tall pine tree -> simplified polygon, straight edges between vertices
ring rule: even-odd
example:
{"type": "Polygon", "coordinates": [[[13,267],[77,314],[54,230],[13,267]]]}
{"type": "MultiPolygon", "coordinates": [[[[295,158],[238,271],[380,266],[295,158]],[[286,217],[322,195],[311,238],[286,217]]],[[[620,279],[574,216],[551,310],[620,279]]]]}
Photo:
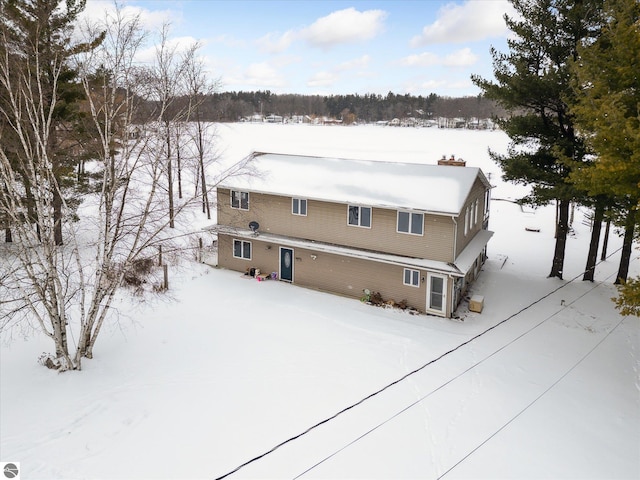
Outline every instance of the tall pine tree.
{"type": "Polygon", "coordinates": [[[576,170],[572,175],[572,180],[587,189],[591,195],[606,195],[615,199],[617,208],[625,212],[623,222],[625,231],[621,258],[616,283],[624,283],[627,278],[635,228],[640,220],[638,212],[640,196],[640,4],[635,0],[605,0],[606,24],[598,38],[578,49],[579,57],[573,64],[574,84],[574,101],[572,109],[580,128],[589,133],[587,141],[597,156],[595,162],[587,168],[576,170]]]}
{"type": "Polygon", "coordinates": [[[596,34],[601,12],[601,0],[510,0],[519,16],[513,18],[505,16],[506,24],[513,34],[508,41],[509,53],[502,53],[492,49],[495,82],[472,75],[473,82],[480,87],[488,98],[498,101],[511,115],[499,121],[499,125],[512,138],[508,153],[503,155],[491,151],[491,157],[502,167],[505,180],[532,186],[531,194],[520,201],[534,205],[544,205],[556,200],[558,210],[556,230],[556,241],[550,276],[562,278],[567,234],[569,230],[569,211],[571,202],[580,199],[582,192],[566,181],[571,173],[571,161],[583,161],[586,152],[583,140],[576,131],[567,103],[571,96],[569,64],[577,55],[577,46],[596,34]]]}
{"type": "MultiPolygon", "coordinates": [[[[78,202],[73,198],[72,189],[75,185],[74,173],[77,160],[77,147],[74,130],[78,112],[78,103],[84,95],[67,60],[79,49],[88,47],[71,44],[71,34],[75,20],[84,7],[87,0],[52,1],[48,0],[6,0],[0,9],[0,30],[2,38],[0,54],[10,58],[11,71],[4,71],[0,89],[2,100],[0,107],[8,127],[4,134],[8,141],[2,146],[8,157],[12,158],[20,179],[24,184],[27,206],[32,210],[34,190],[39,189],[38,195],[42,195],[42,185],[34,185],[33,176],[37,163],[44,159],[51,167],[47,181],[51,204],[52,217],[33,211],[28,212],[28,221],[35,223],[38,229],[48,229],[50,225],[44,225],[50,218],[55,245],[63,244],[62,226],[65,208],[71,219],[78,202]]],[[[39,177],[44,179],[45,175],[38,173],[39,177]]]]}

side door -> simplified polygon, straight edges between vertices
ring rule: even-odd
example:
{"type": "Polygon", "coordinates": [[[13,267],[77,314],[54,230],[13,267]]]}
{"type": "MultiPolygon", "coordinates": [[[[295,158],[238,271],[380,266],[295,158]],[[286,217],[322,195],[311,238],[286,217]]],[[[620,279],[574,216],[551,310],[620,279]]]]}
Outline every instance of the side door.
{"type": "Polygon", "coordinates": [[[280,247],[280,268],[279,279],[284,281],[293,282],[293,275],[294,253],[293,249],[288,248],[284,247],[280,247]]]}
{"type": "Polygon", "coordinates": [[[447,277],[445,276],[432,273],[428,273],[427,292],[427,310],[435,313],[446,314],[446,307],[447,277]]]}

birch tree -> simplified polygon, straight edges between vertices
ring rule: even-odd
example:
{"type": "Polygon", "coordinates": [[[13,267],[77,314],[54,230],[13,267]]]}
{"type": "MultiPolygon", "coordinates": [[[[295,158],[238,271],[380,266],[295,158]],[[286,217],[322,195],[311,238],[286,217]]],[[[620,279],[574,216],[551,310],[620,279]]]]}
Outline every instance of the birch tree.
{"type": "MultiPolygon", "coordinates": [[[[96,341],[104,325],[115,313],[113,303],[123,286],[145,295],[157,289],[159,278],[154,278],[153,259],[159,244],[169,245],[169,228],[174,216],[168,218],[166,193],[167,157],[165,128],[158,129],[157,115],[150,121],[139,123],[140,103],[158,99],[147,97],[149,80],[157,69],[136,62],[136,55],[147,39],[138,17],[128,17],[118,8],[96,25],[87,25],[84,29],[90,47],[73,49],[73,54],[59,60],[73,67],[85,95],[80,107],[95,140],[91,146],[88,167],[92,172],[78,222],[62,195],[61,220],[64,243],[56,242],[52,188],[61,191],[49,153],[58,148],[50,147],[49,127],[57,103],[56,88],[46,104],[34,96],[42,71],[37,69],[16,73],[11,53],[5,50],[0,63],[0,86],[2,90],[0,140],[11,134],[11,148],[0,141],[0,213],[8,218],[14,233],[14,242],[0,249],[0,328],[36,328],[53,340],[56,352],[43,357],[43,364],[61,370],[81,370],[83,358],[93,358],[96,341]],[[33,227],[28,212],[33,210],[39,229],[33,227]],[[31,185],[32,197],[25,196],[25,183],[31,185]],[[17,181],[23,175],[27,181],[17,181]]],[[[246,159],[215,176],[218,181],[231,175],[242,175],[250,169],[250,159],[246,159]]],[[[197,204],[195,195],[175,206],[174,215],[197,204]]],[[[59,74],[64,70],[61,65],[53,72],[59,74]]],[[[166,98],[167,105],[174,99],[166,98]]]]}
{"type": "Polygon", "coordinates": [[[215,161],[215,153],[213,149],[213,139],[215,135],[215,126],[209,122],[203,121],[202,110],[205,99],[214,94],[218,88],[218,82],[209,80],[204,69],[204,62],[195,55],[199,46],[195,45],[185,53],[184,61],[186,66],[185,73],[186,90],[189,101],[189,118],[192,129],[192,143],[195,155],[196,165],[196,189],[200,185],[202,212],[207,215],[207,219],[211,219],[208,182],[206,172],[210,162],[215,161]]]}

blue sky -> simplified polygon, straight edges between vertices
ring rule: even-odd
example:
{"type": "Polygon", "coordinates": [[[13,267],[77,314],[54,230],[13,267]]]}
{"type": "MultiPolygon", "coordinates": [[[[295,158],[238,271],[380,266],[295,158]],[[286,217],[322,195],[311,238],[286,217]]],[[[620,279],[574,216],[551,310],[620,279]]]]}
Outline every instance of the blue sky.
{"type": "MultiPolygon", "coordinates": [[[[164,22],[171,22],[171,35],[176,43],[184,45],[194,41],[202,42],[201,54],[212,77],[220,79],[221,91],[269,90],[276,93],[321,94],[375,93],[384,95],[390,91],[399,94],[456,96],[475,95],[480,92],[469,79],[472,72],[492,79],[491,46],[506,52],[506,28],[502,17],[511,8],[505,0],[442,1],[438,0],[388,1],[296,1],[244,1],[206,0],[174,1],[128,0],[123,3],[128,10],[141,15],[142,23],[152,32],[158,32],[164,22]]],[[[113,7],[112,1],[88,0],[87,14],[98,17],[103,9],[113,7]]]]}

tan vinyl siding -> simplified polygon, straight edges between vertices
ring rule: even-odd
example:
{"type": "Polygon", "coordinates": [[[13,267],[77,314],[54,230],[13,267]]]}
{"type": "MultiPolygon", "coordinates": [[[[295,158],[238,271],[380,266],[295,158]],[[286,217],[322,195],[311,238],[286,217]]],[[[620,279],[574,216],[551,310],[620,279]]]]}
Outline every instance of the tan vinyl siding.
{"type": "Polygon", "coordinates": [[[450,217],[424,214],[424,235],[413,235],[397,232],[397,209],[372,208],[371,228],[348,225],[348,206],[344,204],[307,200],[307,216],[292,215],[291,197],[251,193],[249,211],[244,211],[230,208],[230,190],[220,189],[218,193],[218,224],[247,229],[250,221],[259,221],[261,231],[280,235],[329,243],[404,256],[449,262],[454,260],[453,250],[454,224],[450,217]]]}
{"type": "Polygon", "coordinates": [[[478,177],[474,184],[469,195],[466,200],[460,216],[455,218],[458,224],[458,228],[456,242],[456,257],[462,252],[478,231],[482,230],[483,220],[484,220],[483,215],[485,203],[485,192],[486,188],[483,182],[478,177]],[[473,205],[477,198],[478,202],[477,223],[465,234],[465,213],[467,208],[473,205]]]}
{"type": "MultiPolygon", "coordinates": [[[[421,280],[426,277],[426,272],[420,269],[420,286],[414,287],[403,284],[404,267],[321,252],[303,248],[292,248],[294,252],[294,284],[361,299],[365,289],[380,292],[384,299],[399,302],[406,299],[408,305],[424,313],[426,304],[426,283],[421,280]]],[[[250,261],[233,257],[233,235],[220,235],[218,243],[218,262],[221,267],[243,272],[251,268],[259,268],[262,273],[279,272],[280,245],[261,241],[257,238],[252,240],[252,257],[250,261]]]]}

